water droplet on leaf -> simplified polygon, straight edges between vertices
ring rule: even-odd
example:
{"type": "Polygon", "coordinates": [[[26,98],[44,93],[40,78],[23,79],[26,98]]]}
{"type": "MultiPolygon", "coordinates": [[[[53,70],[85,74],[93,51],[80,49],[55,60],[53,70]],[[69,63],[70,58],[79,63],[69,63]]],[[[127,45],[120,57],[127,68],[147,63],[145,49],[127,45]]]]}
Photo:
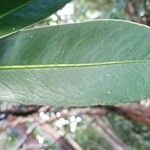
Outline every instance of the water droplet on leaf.
{"type": "Polygon", "coordinates": [[[106,77],[110,77],[110,74],[107,74],[106,77]]]}
{"type": "Polygon", "coordinates": [[[108,95],[109,94],[112,92],[108,91],[108,95]]]}

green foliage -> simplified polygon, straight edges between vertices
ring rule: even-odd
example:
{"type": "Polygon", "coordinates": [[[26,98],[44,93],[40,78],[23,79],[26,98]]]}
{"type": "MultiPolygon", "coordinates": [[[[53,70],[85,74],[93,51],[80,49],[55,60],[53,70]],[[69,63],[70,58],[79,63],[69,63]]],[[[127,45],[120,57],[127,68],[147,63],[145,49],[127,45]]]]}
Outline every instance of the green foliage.
{"type": "Polygon", "coordinates": [[[33,0],[35,1],[27,0],[18,0],[14,2],[14,0],[2,0],[0,6],[0,36],[2,36],[10,33],[30,25],[39,21],[49,16],[65,5],[68,2],[70,2],[70,0],[41,0],[33,0]]]}
{"type": "Polygon", "coordinates": [[[1,53],[0,58],[0,72],[1,76],[0,81],[1,86],[0,91],[1,100],[6,101],[14,101],[27,104],[34,104],[60,106],[86,106],[104,104],[114,104],[135,101],[142,97],[150,97],[149,84],[149,76],[150,72],[149,67],[149,55],[150,45],[148,41],[150,41],[150,28],[140,25],[124,21],[108,20],[104,20],[102,21],[96,21],[77,24],[56,26],[22,31],[4,38],[0,39],[0,49],[1,53]]]}
{"type": "MultiPolygon", "coordinates": [[[[150,82],[149,78],[150,74],[149,65],[150,37],[150,28],[137,24],[130,23],[125,21],[94,21],[90,23],[84,23],[72,25],[64,25],[46,28],[34,29],[34,24],[39,23],[36,26],[51,24],[53,20],[56,23],[73,22],[81,22],[90,19],[112,18],[117,19],[126,19],[143,23],[150,25],[149,20],[143,16],[149,14],[150,8],[149,0],[142,1],[142,0],[77,0],[73,1],[74,7],[74,13],[69,20],[62,20],[57,12],[55,16],[57,20],[44,19],[66,4],[69,0],[59,0],[59,2],[55,0],[35,0],[33,1],[25,0],[1,0],[0,9],[0,97],[0,101],[4,101],[31,104],[45,104],[59,106],[82,106],[102,104],[112,104],[136,101],[140,98],[149,97],[150,93],[149,88],[150,82]],[[133,15],[127,8],[129,3],[133,4],[134,8],[133,15]],[[31,30],[19,30],[28,26],[31,30]],[[42,20],[41,24],[38,22],[42,20]]],[[[137,149],[144,150],[149,150],[150,144],[149,145],[150,133],[149,128],[141,125],[135,124],[115,115],[109,115],[108,118],[115,132],[131,150],[137,149]]],[[[94,128],[90,127],[82,119],[85,129],[79,127],[75,133],[69,133],[82,148],[88,150],[95,150],[112,149],[102,136],[94,128]]],[[[0,134],[0,147],[3,149],[14,149],[21,137],[15,134],[13,130],[9,130],[0,134]]],[[[47,149],[60,150],[59,146],[48,139],[38,131],[34,134],[40,135],[45,138],[44,144],[48,144],[47,149]]],[[[20,131],[16,125],[16,130],[20,131]]],[[[67,129],[64,133],[68,134],[67,129]]]]}
{"type": "Polygon", "coordinates": [[[118,136],[128,145],[129,149],[134,150],[140,149],[141,150],[149,150],[150,146],[149,140],[150,138],[150,128],[145,126],[130,122],[130,121],[124,119],[124,118],[117,116],[113,115],[115,114],[110,114],[108,117],[108,118],[113,129],[118,136]]]}
{"type": "Polygon", "coordinates": [[[0,146],[2,149],[9,150],[14,150],[16,145],[17,140],[17,136],[14,134],[12,130],[8,130],[8,131],[1,133],[0,134],[0,146]]]}
{"type": "MultiPolygon", "coordinates": [[[[90,150],[95,150],[96,147],[96,150],[104,150],[111,149],[111,145],[110,147],[109,143],[106,142],[100,134],[99,135],[95,129],[88,126],[86,127],[88,128],[83,129],[82,127],[80,130],[76,131],[75,136],[75,140],[78,141],[76,142],[80,144],[83,149],[90,150]]],[[[87,124],[86,122],[83,123],[87,124]]]]}

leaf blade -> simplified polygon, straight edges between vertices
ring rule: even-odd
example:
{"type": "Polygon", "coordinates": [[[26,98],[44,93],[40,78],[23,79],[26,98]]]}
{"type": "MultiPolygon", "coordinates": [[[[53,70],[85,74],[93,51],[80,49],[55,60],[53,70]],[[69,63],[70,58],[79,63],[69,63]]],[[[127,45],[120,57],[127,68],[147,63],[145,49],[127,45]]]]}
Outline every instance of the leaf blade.
{"type": "Polygon", "coordinates": [[[13,2],[15,1],[9,0],[1,2],[1,7],[4,8],[6,7],[4,6],[11,6],[6,9],[2,10],[1,9],[0,20],[0,36],[5,36],[5,35],[16,31],[20,29],[35,23],[49,16],[55,12],[59,9],[63,7],[66,3],[70,2],[72,0],[61,0],[57,1],[53,0],[26,0],[18,1],[17,0],[16,5],[11,5],[15,3],[13,2]]]}
{"type": "Polygon", "coordinates": [[[137,101],[139,98],[146,97],[146,98],[150,97],[150,81],[149,77],[150,73],[150,58],[150,43],[145,41],[150,41],[150,29],[147,27],[123,21],[104,20],[71,25],[66,25],[30,30],[25,30],[4,38],[0,40],[0,52],[4,52],[0,54],[0,99],[6,101],[12,100],[17,102],[29,104],[38,104],[60,106],[87,106],[104,104],[107,105],[111,105],[121,103],[137,101]],[[38,51],[30,51],[33,49],[38,49],[38,51]],[[123,41],[125,45],[121,45],[123,41]],[[14,69],[10,67],[14,65],[14,69]],[[32,35],[32,38],[28,38],[32,35]],[[141,35],[140,37],[136,35],[141,35]]]}
{"type": "Polygon", "coordinates": [[[31,104],[49,105],[58,106],[80,106],[105,105],[112,105],[120,103],[130,102],[134,102],[141,98],[145,97],[145,98],[149,97],[150,82],[149,80],[150,70],[148,70],[150,63],[143,63],[131,65],[125,64],[123,66],[117,65],[102,66],[86,67],[52,68],[36,69],[6,70],[0,71],[1,76],[0,81],[1,100],[8,101],[15,101],[20,103],[31,104]],[[144,77],[141,72],[145,71],[144,77]],[[136,77],[132,78],[135,74],[136,72],[136,77]],[[144,83],[147,82],[147,84],[144,83]]]}

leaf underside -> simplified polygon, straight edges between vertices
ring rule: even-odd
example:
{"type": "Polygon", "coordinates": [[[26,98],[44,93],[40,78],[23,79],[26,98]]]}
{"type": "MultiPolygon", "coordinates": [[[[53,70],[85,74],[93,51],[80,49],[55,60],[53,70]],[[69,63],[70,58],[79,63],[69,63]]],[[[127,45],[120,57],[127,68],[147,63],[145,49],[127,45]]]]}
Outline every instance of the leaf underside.
{"type": "Polygon", "coordinates": [[[142,98],[150,98],[150,48],[150,28],[145,26],[125,21],[107,20],[101,20],[75,24],[61,25],[29,30],[24,30],[0,39],[0,100],[5,101],[14,101],[19,103],[60,106],[77,106],[106,105],[110,105],[128,102],[134,102],[142,98]]]}

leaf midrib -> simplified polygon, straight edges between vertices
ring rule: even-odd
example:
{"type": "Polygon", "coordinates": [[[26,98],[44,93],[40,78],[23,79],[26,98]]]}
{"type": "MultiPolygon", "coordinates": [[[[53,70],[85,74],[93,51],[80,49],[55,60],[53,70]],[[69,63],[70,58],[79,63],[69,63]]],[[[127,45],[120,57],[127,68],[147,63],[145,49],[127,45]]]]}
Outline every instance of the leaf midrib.
{"type": "Polygon", "coordinates": [[[0,66],[0,70],[16,70],[31,69],[37,69],[52,68],[67,68],[82,67],[94,67],[98,66],[113,65],[118,65],[123,64],[121,65],[130,64],[146,63],[150,63],[150,60],[136,60],[134,61],[126,61],[110,62],[95,63],[79,64],[56,64],[40,65],[20,65],[4,66],[0,66]]]}

